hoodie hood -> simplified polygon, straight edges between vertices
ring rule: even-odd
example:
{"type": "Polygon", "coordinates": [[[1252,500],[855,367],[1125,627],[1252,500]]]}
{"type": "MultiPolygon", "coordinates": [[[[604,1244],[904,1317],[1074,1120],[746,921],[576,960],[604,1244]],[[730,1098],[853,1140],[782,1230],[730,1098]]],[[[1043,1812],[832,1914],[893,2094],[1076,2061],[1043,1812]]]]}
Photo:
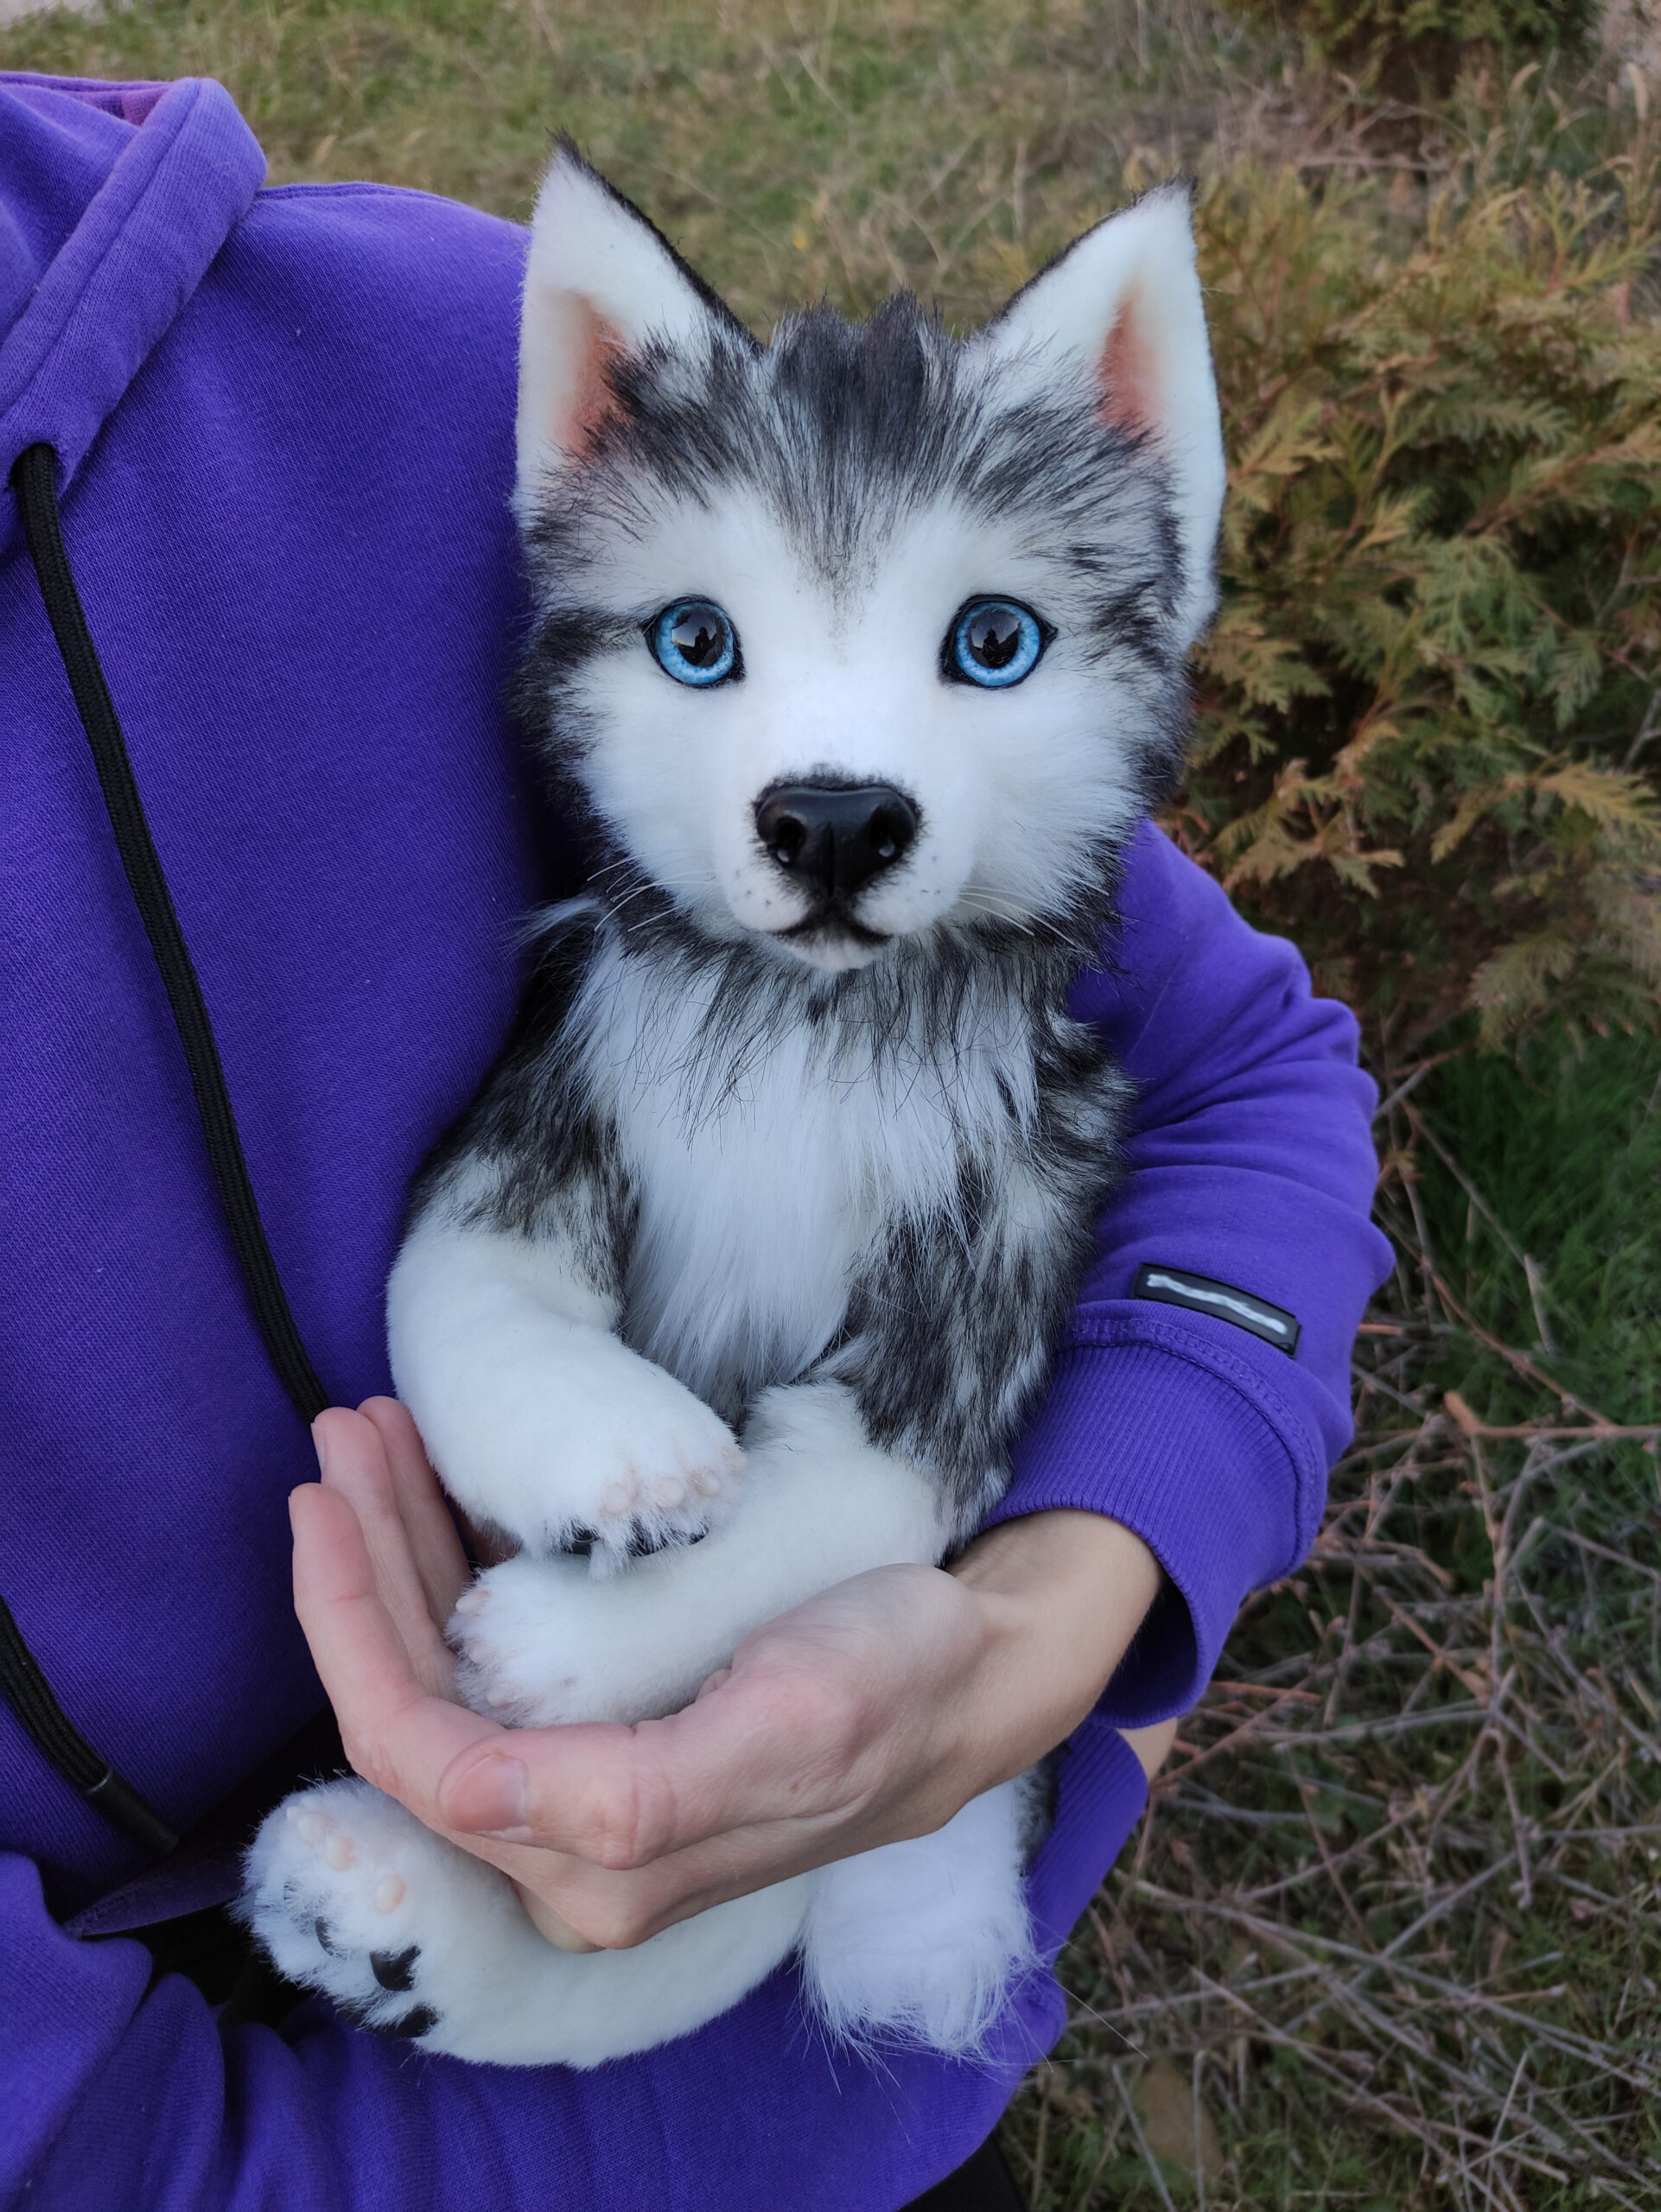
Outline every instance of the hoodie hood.
{"type": "MultiPolygon", "coordinates": [[[[0,77],[0,481],[25,447],[45,440],[59,453],[60,491],[67,488],[105,422],[183,308],[263,181],[266,165],[257,142],[223,87],[209,79],[184,79],[168,86],[80,86],[0,77]]],[[[0,507],[0,551],[18,527],[14,502],[0,507]]]]}
{"type": "MultiPolygon", "coordinates": [[[[128,881],[8,480],[17,454],[37,441],[56,448],[64,546],[214,1033],[261,1217],[302,1339],[333,1394],[353,1402],[385,1388],[384,1286],[410,1177],[494,1052],[516,996],[515,922],[560,860],[536,835],[504,696],[523,615],[510,496],[523,233],[488,215],[367,184],[263,188],[258,145],[217,85],[76,86],[0,76],[0,201],[9,323],[0,330],[0,1004],[1,1308],[0,1423],[11,1466],[0,1592],[73,1723],[181,1834],[314,1713],[321,1695],[291,1612],[284,1497],[315,1459],[264,1352],[232,1249],[168,995],[128,881]]],[[[0,1842],[21,1843],[43,1867],[54,1907],[72,1910],[132,1869],[132,1850],[47,1760],[0,1706],[0,1842]]]]}

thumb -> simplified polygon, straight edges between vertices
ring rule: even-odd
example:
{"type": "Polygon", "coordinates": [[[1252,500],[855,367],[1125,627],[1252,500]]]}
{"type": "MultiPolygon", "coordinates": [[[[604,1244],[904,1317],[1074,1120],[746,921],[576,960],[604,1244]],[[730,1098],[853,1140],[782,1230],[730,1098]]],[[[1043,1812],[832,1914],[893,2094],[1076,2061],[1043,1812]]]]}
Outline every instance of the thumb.
{"type": "Polygon", "coordinates": [[[439,1785],[438,1803],[444,1824],[464,1833],[487,1834],[566,1853],[606,1869],[630,1870],[741,1827],[812,1818],[824,1810],[824,1792],[814,1777],[842,1770],[839,1719],[824,1711],[835,1693],[789,1677],[766,1681],[742,1670],[710,1678],[692,1704],[672,1716],[633,1725],[586,1724],[512,1732],[511,1743],[480,1744],[458,1756],[439,1785]]]}

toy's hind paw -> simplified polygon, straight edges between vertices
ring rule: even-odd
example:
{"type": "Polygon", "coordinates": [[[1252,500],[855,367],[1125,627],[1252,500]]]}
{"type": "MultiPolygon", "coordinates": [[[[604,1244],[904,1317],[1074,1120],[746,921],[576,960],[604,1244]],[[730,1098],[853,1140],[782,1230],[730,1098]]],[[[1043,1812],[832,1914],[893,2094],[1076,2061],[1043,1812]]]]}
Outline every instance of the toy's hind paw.
{"type": "Polygon", "coordinates": [[[892,2038],[970,2058],[983,2054],[1012,1990],[1037,1962],[1021,1883],[1021,1834],[1027,1793],[1024,1779],[1001,1785],[966,1805],[940,1830],[833,1863],[824,1870],[806,1925],[802,1961],[810,2002],[831,2031],[860,2045],[892,2038]]]}
{"type": "Polygon", "coordinates": [[[395,1802],[360,1781],[348,1778],[292,1796],[266,1819],[250,1852],[241,1914],[286,1978],[328,1995],[347,2015],[372,2032],[423,2042],[439,2030],[446,2009],[442,1963],[431,1958],[424,1930],[436,1920],[454,1916],[457,1901],[446,1855],[461,1858],[395,1802]]]}
{"type": "Polygon", "coordinates": [[[519,1556],[485,1572],[459,1599],[446,1634],[458,1656],[457,1693],[474,1710],[513,1726],[544,1726],[582,1721],[635,1721],[675,1710],[690,1700],[706,1675],[729,1659],[739,1635],[723,1636],[718,1613],[718,1544],[690,1559],[684,1550],[643,1560],[621,1577],[597,1581],[580,1559],[519,1556]],[[701,1590],[705,1595],[702,1635],[684,1617],[701,1590]],[[690,1573],[696,1577],[692,1591],[682,1587],[690,1573]],[[707,1565],[715,1568],[714,1580],[698,1571],[707,1565]]]}

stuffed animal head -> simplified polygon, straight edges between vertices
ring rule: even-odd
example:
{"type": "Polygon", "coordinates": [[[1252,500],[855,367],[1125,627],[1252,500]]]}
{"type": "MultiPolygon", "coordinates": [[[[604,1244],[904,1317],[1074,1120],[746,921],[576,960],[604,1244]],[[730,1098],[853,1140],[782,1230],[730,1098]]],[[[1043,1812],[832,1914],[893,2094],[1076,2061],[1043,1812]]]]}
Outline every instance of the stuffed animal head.
{"type": "Polygon", "coordinates": [[[1164,187],[1083,235],[980,330],[959,341],[907,296],[855,326],[821,307],[786,317],[764,346],[570,146],[561,147],[537,206],[523,308],[516,500],[530,559],[536,622],[522,696],[540,743],[584,803],[602,849],[595,883],[633,925],[766,946],[783,962],[833,973],[921,954],[949,939],[1042,938],[1086,956],[1105,915],[1117,856],[1134,825],[1174,785],[1188,720],[1185,654],[1210,615],[1225,461],[1185,188],[1164,187]]]}

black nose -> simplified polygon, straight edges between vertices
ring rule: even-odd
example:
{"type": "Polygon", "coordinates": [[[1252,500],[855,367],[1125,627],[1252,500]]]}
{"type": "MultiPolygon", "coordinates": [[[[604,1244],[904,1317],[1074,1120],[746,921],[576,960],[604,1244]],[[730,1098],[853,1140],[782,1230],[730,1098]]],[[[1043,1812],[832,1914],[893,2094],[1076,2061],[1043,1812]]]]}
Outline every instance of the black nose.
{"type": "Polygon", "coordinates": [[[914,806],[899,790],[883,783],[836,789],[810,783],[777,787],[757,804],[755,816],[758,833],[769,855],[791,879],[828,899],[855,895],[876,875],[901,859],[916,838],[919,820],[914,806]]]}

